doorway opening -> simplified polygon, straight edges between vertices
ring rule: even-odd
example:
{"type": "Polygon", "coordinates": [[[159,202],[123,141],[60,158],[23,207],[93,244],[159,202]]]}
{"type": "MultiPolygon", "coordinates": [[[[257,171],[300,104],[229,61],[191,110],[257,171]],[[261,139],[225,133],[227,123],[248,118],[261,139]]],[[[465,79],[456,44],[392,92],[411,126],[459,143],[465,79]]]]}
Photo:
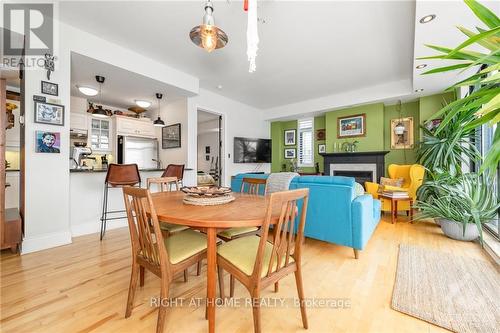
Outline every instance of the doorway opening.
{"type": "Polygon", "coordinates": [[[222,115],[202,110],[198,110],[197,121],[197,186],[221,186],[223,182],[223,119],[222,115]]]}

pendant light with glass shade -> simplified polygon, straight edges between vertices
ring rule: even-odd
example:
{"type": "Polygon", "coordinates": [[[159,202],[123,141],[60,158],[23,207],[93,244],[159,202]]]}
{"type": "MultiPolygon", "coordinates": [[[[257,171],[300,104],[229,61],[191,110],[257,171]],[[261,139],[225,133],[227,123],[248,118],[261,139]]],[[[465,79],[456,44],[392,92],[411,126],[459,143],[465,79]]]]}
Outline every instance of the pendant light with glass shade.
{"type": "Polygon", "coordinates": [[[224,31],[215,25],[213,14],[213,3],[209,0],[205,4],[204,11],[205,9],[205,15],[203,16],[203,20],[202,24],[193,28],[190,32],[190,38],[194,44],[205,49],[207,52],[211,52],[216,49],[224,47],[228,41],[228,37],[224,31]]]}
{"type": "Polygon", "coordinates": [[[161,100],[163,95],[160,93],[156,93],[156,96],[158,100],[158,117],[153,123],[154,126],[159,127],[163,127],[165,126],[165,122],[160,118],[161,104],[161,100]]]}
{"type": "Polygon", "coordinates": [[[402,107],[401,101],[399,101],[398,105],[399,121],[396,125],[393,130],[396,135],[403,135],[405,131],[406,128],[405,128],[402,117],[402,111],[401,113],[402,107]]]}
{"type": "MultiPolygon", "coordinates": [[[[94,116],[100,118],[106,118],[108,117],[108,113],[102,107],[102,105],[98,105],[96,110],[93,106],[93,104],[89,103],[89,109],[86,111],[89,112],[94,116]]],[[[102,97],[102,85],[105,81],[105,77],[97,75],[95,77],[97,82],[99,83],[99,88],[98,97],[102,97]]]]}

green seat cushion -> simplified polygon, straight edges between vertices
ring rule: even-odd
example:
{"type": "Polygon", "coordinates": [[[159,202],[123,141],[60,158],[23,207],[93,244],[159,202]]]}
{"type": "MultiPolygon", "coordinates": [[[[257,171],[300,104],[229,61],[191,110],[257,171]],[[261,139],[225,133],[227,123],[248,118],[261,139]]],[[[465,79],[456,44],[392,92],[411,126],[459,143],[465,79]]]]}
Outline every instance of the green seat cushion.
{"type": "Polygon", "coordinates": [[[227,229],[219,233],[220,236],[227,238],[232,238],[242,234],[244,234],[258,230],[258,227],[235,227],[237,228],[233,228],[227,229]]]}
{"type": "Polygon", "coordinates": [[[171,263],[176,264],[191,257],[192,256],[207,249],[207,240],[206,235],[196,231],[189,229],[174,234],[164,239],[165,246],[171,263]]]}
{"type": "MultiPolygon", "coordinates": [[[[253,273],[258,248],[261,238],[257,236],[247,236],[230,241],[223,244],[218,247],[218,254],[235,266],[246,275],[249,276],[253,273]]],[[[261,277],[265,277],[267,274],[273,245],[267,241],[263,258],[263,263],[261,277]]],[[[272,269],[273,273],[276,269],[277,264],[275,259],[272,269]]],[[[285,264],[285,259],[283,257],[281,264],[282,268],[285,264]]],[[[290,262],[294,261],[292,257],[290,257],[290,262]]]]}
{"type": "Polygon", "coordinates": [[[174,233],[188,229],[189,229],[189,227],[182,225],[172,224],[164,222],[160,222],[160,229],[166,231],[167,231],[170,233],[174,233]]]}

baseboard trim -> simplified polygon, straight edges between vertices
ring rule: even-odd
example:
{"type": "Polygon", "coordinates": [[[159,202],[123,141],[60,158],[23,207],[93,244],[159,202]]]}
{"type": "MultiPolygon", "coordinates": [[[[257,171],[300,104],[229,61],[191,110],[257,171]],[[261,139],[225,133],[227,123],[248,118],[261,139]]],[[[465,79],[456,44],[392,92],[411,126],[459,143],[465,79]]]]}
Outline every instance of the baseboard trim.
{"type": "Polygon", "coordinates": [[[25,238],[22,243],[22,248],[21,253],[22,255],[43,250],[64,245],[71,244],[72,240],[71,232],[67,231],[59,232],[43,234],[35,237],[25,238]]]}
{"type": "MultiPolygon", "coordinates": [[[[100,225],[101,227],[100,221],[91,221],[93,222],[88,222],[76,225],[71,225],[71,236],[75,237],[92,234],[100,232],[100,225]]],[[[107,222],[106,230],[111,230],[126,227],[128,223],[126,219],[122,219],[118,220],[112,220],[107,222]]]]}

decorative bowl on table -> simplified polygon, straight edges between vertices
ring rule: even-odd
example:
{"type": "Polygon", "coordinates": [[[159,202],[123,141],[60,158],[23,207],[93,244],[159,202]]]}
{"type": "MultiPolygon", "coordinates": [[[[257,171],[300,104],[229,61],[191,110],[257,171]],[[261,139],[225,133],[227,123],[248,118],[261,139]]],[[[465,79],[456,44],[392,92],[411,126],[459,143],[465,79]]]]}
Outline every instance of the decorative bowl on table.
{"type": "Polygon", "coordinates": [[[181,191],[190,196],[197,197],[203,197],[207,198],[225,196],[225,195],[229,195],[232,191],[230,188],[226,187],[219,187],[211,186],[213,187],[205,186],[200,186],[198,187],[183,187],[182,186],[181,191]]]}

